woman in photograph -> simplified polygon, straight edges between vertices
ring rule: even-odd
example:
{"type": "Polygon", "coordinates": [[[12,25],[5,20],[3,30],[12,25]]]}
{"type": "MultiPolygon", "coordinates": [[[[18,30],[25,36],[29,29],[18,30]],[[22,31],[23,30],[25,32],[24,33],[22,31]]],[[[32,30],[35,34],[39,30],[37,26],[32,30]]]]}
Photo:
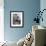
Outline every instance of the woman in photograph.
{"type": "Polygon", "coordinates": [[[19,14],[14,14],[13,17],[13,24],[21,24],[21,20],[19,16],[17,15],[19,14]]]}

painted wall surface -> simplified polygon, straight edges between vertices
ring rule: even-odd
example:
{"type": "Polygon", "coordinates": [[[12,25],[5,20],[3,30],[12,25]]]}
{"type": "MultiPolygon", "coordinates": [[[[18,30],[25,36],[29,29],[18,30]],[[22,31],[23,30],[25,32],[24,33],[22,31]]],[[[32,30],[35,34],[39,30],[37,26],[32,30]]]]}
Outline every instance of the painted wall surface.
{"type": "Polygon", "coordinates": [[[25,36],[30,30],[31,32],[32,26],[32,22],[34,18],[35,17],[36,17],[35,11],[36,12],[38,12],[40,8],[40,0],[4,0],[4,32],[5,40],[10,41],[17,41],[21,38],[25,36]],[[16,11],[24,11],[24,27],[22,28],[10,28],[10,10],[13,11],[11,10],[16,11]]]}
{"type": "MultiPolygon", "coordinates": [[[[46,10],[43,12],[42,18],[43,16],[43,23],[41,20],[40,25],[41,25],[46,27],[46,10]]],[[[46,0],[41,0],[40,3],[40,7],[41,11],[44,9],[46,9],[46,4],[46,0]]]]}

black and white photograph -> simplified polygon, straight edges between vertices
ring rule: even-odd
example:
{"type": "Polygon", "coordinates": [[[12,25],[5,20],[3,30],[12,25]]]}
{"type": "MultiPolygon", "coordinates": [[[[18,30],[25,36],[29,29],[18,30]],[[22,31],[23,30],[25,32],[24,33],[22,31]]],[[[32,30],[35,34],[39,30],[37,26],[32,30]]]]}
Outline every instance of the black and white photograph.
{"type": "Polygon", "coordinates": [[[24,12],[22,11],[11,11],[10,14],[10,26],[13,27],[23,27],[23,20],[24,22],[23,18],[24,20],[23,16],[24,12]]]}

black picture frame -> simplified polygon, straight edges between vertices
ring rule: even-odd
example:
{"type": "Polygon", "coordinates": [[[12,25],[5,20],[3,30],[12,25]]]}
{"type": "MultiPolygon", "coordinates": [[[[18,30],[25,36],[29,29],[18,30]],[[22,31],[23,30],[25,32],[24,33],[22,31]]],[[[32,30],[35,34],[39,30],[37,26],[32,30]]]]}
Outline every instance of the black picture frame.
{"type": "Polygon", "coordinates": [[[13,28],[20,28],[24,27],[24,11],[10,11],[10,27],[13,28]]]}

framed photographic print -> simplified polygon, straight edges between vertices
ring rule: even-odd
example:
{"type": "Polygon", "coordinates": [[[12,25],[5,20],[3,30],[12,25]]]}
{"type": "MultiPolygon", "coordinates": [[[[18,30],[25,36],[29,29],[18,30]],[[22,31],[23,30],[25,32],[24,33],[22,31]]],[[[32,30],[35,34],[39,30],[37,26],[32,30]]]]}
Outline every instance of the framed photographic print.
{"type": "Polygon", "coordinates": [[[24,11],[10,11],[10,27],[23,27],[24,25],[24,11]]]}

